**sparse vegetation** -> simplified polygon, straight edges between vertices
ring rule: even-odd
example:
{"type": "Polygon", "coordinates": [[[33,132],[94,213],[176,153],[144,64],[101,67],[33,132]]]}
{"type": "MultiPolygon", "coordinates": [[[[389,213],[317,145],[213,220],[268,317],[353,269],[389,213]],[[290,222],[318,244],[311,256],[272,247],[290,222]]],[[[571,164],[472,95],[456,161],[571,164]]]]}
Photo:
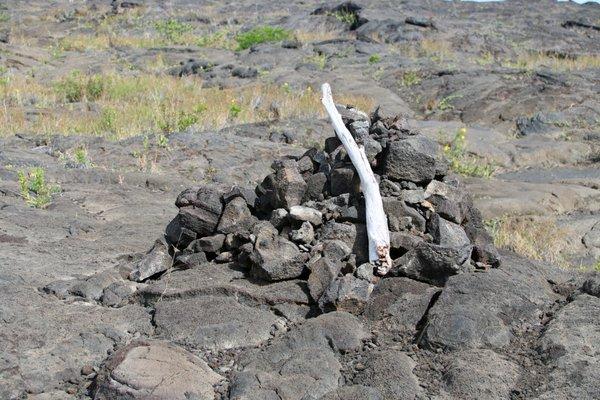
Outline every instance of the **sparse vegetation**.
{"type": "Polygon", "coordinates": [[[327,61],[327,56],[324,54],[315,54],[315,55],[308,57],[307,57],[306,61],[311,64],[315,65],[318,69],[322,70],[325,68],[327,61]]]}
{"type": "Polygon", "coordinates": [[[268,42],[276,42],[288,39],[292,37],[292,33],[280,27],[263,26],[259,26],[245,32],[240,33],[235,37],[238,44],[237,50],[245,50],[256,44],[268,42]]]}
{"type": "Polygon", "coordinates": [[[418,55],[423,56],[429,57],[432,61],[437,62],[442,62],[452,60],[456,58],[454,51],[450,42],[443,40],[435,39],[424,39],[419,42],[418,55]]]}
{"type": "Polygon", "coordinates": [[[600,55],[592,54],[587,54],[569,57],[543,52],[533,52],[519,51],[516,57],[502,61],[502,65],[506,67],[524,69],[530,71],[544,67],[559,71],[574,71],[579,70],[600,68],[600,55]]]}
{"type": "Polygon", "coordinates": [[[46,182],[45,171],[42,167],[34,167],[29,169],[29,171],[18,171],[18,179],[21,195],[27,204],[36,208],[46,208],[51,203],[52,195],[60,191],[60,187],[57,185],[53,185],[46,182]]]}
{"type": "Polygon", "coordinates": [[[417,71],[407,71],[403,73],[401,82],[403,86],[409,87],[411,86],[418,85],[422,80],[417,71]]]}
{"type": "Polygon", "coordinates": [[[159,21],[155,23],[155,28],[160,35],[170,42],[177,44],[181,42],[183,35],[191,31],[192,31],[192,25],[178,21],[174,19],[169,19],[164,21],[159,21]]]}
{"type": "Polygon", "coordinates": [[[486,223],[488,230],[493,237],[496,246],[510,250],[527,257],[537,260],[550,262],[562,266],[569,266],[566,260],[569,250],[569,244],[565,239],[569,232],[564,228],[558,226],[554,218],[518,217],[504,217],[488,221],[486,223]]]}
{"type": "Polygon", "coordinates": [[[199,37],[196,42],[196,45],[200,47],[219,48],[228,49],[232,50],[236,48],[236,42],[233,33],[230,28],[223,28],[215,32],[206,34],[199,37]]]}
{"type": "MultiPolygon", "coordinates": [[[[271,119],[272,113],[269,109],[270,104],[278,104],[279,118],[317,118],[324,115],[318,94],[308,88],[291,90],[278,85],[258,84],[235,88],[203,88],[201,80],[194,77],[183,78],[145,73],[135,75],[110,73],[90,76],[80,73],[69,74],[53,86],[48,86],[30,77],[16,76],[0,87],[0,100],[4,105],[0,110],[0,122],[4,128],[0,135],[9,135],[24,131],[41,134],[51,133],[100,135],[116,138],[138,135],[145,132],[159,131],[169,133],[187,127],[191,123],[201,129],[219,129],[230,124],[234,115],[236,123],[247,123],[271,119]],[[27,110],[31,107],[30,98],[36,98],[35,107],[43,110],[35,119],[27,118],[27,110]],[[95,106],[72,111],[72,102],[94,101],[95,106]],[[240,111],[230,109],[232,98],[240,111]]],[[[339,100],[366,109],[371,109],[374,103],[371,98],[363,96],[345,96],[341,94],[339,100]]]]}
{"type": "Polygon", "coordinates": [[[466,136],[467,132],[466,128],[460,128],[451,142],[446,144],[443,149],[445,157],[446,156],[450,164],[450,168],[455,172],[462,175],[486,178],[490,178],[495,169],[493,165],[485,162],[477,157],[473,155],[468,154],[466,147],[466,136]]]}
{"type": "Polygon", "coordinates": [[[368,60],[369,64],[373,64],[377,63],[381,61],[381,56],[378,54],[372,54],[369,58],[368,60]]]}
{"type": "Polygon", "coordinates": [[[357,22],[357,16],[355,13],[347,11],[341,10],[337,11],[330,14],[338,20],[350,26],[354,26],[357,22]]]}
{"type": "Polygon", "coordinates": [[[4,11],[0,11],[0,23],[4,23],[10,21],[10,17],[8,13],[4,11]]]}
{"type": "Polygon", "coordinates": [[[439,101],[437,105],[437,109],[441,111],[451,110],[454,109],[454,105],[452,104],[452,100],[461,98],[464,96],[457,94],[453,94],[443,98],[439,101]]]}

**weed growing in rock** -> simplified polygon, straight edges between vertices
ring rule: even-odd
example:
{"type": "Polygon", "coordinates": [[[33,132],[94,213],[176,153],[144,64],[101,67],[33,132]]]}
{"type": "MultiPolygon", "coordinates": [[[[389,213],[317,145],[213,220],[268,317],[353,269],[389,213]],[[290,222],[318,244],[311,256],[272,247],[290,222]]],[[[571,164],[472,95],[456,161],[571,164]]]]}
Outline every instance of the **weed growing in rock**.
{"type": "Polygon", "coordinates": [[[169,147],[169,140],[167,136],[161,133],[159,134],[158,135],[156,141],[157,146],[160,148],[167,149],[168,151],[169,147]]]}
{"type": "Polygon", "coordinates": [[[239,117],[238,116],[242,110],[241,106],[234,100],[232,100],[231,103],[229,110],[229,115],[233,118],[239,117]]]}
{"type": "Polygon", "coordinates": [[[178,131],[184,131],[191,126],[197,123],[198,121],[198,116],[194,113],[187,113],[182,111],[181,113],[180,111],[179,117],[177,121],[177,127],[178,131]]]}
{"type": "Polygon", "coordinates": [[[455,172],[462,175],[486,178],[490,178],[496,168],[492,164],[484,163],[476,157],[467,153],[466,144],[466,128],[461,128],[456,134],[452,141],[444,146],[444,153],[450,163],[450,168],[455,172]]]}
{"type": "Polygon", "coordinates": [[[215,32],[204,35],[199,37],[196,42],[196,45],[200,47],[216,48],[220,48],[232,50],[236,48],[236,41],[234,40],[232,32],[230,28],[224,28],[215,32]]]}
{"type": "Polygon", "coordinates": [[[170,42],[177,44],[180,42],[184,34],[189,32],[192,30],[192,26],[189,24],[183,23],[174,19],[170,19],[165,21],[159,21],[155,23],[155,28],[160,35],[170,42]]]}
{"type": "Polygon", "coordinates": [[[377,63],[381,61],[381,56],[378,54],[372,54],[369,58],[368,60],[369,64],[373,64],[377,63]]]}
{"type": "Polygon", "coordinates": [[[336,18],[339,21],[351,26],[353,26],[358,22],[356,13],[342,10],[328,14],[336,18]]]}
{"type": "Polygon", "coordinates": [[[437,106],[438,110],[443,111],[450,110],[454,109],[454,105],[450,102],[455,99],[458,99],[463,97],[462,95],[454,94],[442,98],[438,103],[437,106]]]}
{"type": "Polygon", "coordinates": [[[4,23],[10,21],[10,16],[7,12],[3,11],[0,11],[0,23],[4,23]]]}
{"type": "Polygon", "coordinates": [[[27,204],[36,208],[46,208],[51,203],[52,195],[61,191],[58,185],[47,184],[45,176],[45,170],[40,167],[33,167],[28,172],[22,171],[18,171],[18,178],[21,195],[27,204]]]}
{"type": "Polygon", "coordinates": [[[416,71],[407,71],[403,73],[401,82],[403,86],[409,87],[411,86],[418,85],[422,80],[419,75],[416,71]]]}
{"type": "Polygon", "coordinates": [[[315,55],[308,57],[307,57],[306,61],[311,64],[315,65],[318,69],[323,70],[325,67],[327,62],[327,58],[325,54],[315,54],[315,55]]]}
{"type": "Polygon", "coordinates": [[[288,39],[292,37],[291,32],[280,27],[262,26],[258,26],[248,31],[238,34],[235,38],[238,44],[237,50],[245,50],[256,44],[268,42],[276,42],[288,39]]]}
{"type": "Polygon", "coordinates": [[[70,103],[77,102],[81,101],[84,95],[84,87],[81,81],[81,74],[78,70],[74,70],[68,75],[56,84],[56,91],[59,96],[63,97],[66,101],[70,103]]]}

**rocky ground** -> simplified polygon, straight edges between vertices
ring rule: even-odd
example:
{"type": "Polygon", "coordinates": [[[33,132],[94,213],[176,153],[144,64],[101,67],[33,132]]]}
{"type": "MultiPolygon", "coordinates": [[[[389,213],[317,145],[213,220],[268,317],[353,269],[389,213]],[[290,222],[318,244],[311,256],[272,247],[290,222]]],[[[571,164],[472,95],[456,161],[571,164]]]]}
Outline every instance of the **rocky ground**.
{"type": "MultiPolygon", "coordinates": [[[[244,267],[231,262],[245,252],[214,238],[196,247],[167,272],[153,267],[172,260],[174,244],[184,250],[184,243],[156,242],[178,211],[174,203],[182,189],[207,184],[252,189],[272,172],[272,163],[283,156],[302,156],[314,143],[330,152],[332,129],[325,118],[278,118],[277,103],[268,118],[256,123],[229,122],[226,127],[168,132],[168,144],[160,142],[158,132],[115,139],[107,135],[62,135],[36,132],[34,129],[13,133],[6,115],[17,102],[28,120],[57,111],[28,97],[3,94],[5,133],[0,134],[0,398],[392,399],[599,399],[598,273],[579,271],[594,268],[600,254],[600,6],[549,2],[512,1],[504,3],[421,2],[360,2],[361,10],[309,1],[283,7],[270,3],[56,1],[49,7],[47,2],[6,2],[0,5],[0,59],[3,77],[25,76],[47,85],[72,70],[99,72],[105,68],[128,74],[147,69],[148,62],[160,54],[166,61],[162,73],[203,79],[203,86],[225,89],[266,82],[298,91],[328,81],[336,92],[371,97],[384,115],[404,114],[403,134],[418,134],[450,147],[465,144],[451,169],[474,176],[459,176],[487,222],[510,217],[527,216],[518,229],[540,230],[553,225],[552,243],[562,249],[556,260],[570,269],[534,262],[504,251],[499,269],[490,258],[453,260],[442,274],[423,274],[422,250],[405,235],[397,235],[397,271],[385,280],[374,279],[344,254],[346,268],[321,267],[341,279],[330,291],[316,290],[314,267],[296,268],[294,274],[268,267],[278,263],[250,251],[244,267]],[[196,45],[112,46],[62,51],[56,56],[54,45],[59,38],[89,35],[107,15],[118,15],[115,31],[122,35],[132,29],[130,21],[163,20],[166,15],[190,24],[198,31],[243,30],[260,24],[282,27],[296,33],[299,40],[263,43],[246,50],[196,45]],[[61,185],[46,210],[26,205],[19,186],[18,172],[33,166],[43,167],[48,181],[61,185]],[[86,148],[85,160],[65,158],[74,148],[86,148]],[[457,142],[457,133],[466,128],[464,142],[457,142]],[[152,267],[145,277],[139,265],[152,267]]],[[[421,199],[389,191],[399,204],[391,214],[410,218],[396,220],[395,233],[410,232],[432,243],[440,230],[421,199]]],[[[318,221],[262,234],[285,238],[275,244],[291,268],[327,236],[318,221]]],[[[330,215],[323,209],[321,220],[360,224],[359,208],[330,215]]],[[[433,177],[395,176],[416,197],[433,177]]],[[[237,204],[232,221],[252,219],[240,204],[243,194],[230,194],[225,202],[237,204]]],[[[278,223],[266,214],[270,207],[290,210],[292,203],[271,204],[267,209],[248,208],[255,217],[278,223]]],[[[197,237],[233,234],[249,228],[215,226],[197,237]]],[[[353,192],[344,178],[351,170],[332,174],[345,183],[327,198],[353,192]]],[[[94,104],[73,102],[65,112],[94,113],[94,104]]],[[[461,217],[445,227],[457,225],[470,232],[461,217]]]]}

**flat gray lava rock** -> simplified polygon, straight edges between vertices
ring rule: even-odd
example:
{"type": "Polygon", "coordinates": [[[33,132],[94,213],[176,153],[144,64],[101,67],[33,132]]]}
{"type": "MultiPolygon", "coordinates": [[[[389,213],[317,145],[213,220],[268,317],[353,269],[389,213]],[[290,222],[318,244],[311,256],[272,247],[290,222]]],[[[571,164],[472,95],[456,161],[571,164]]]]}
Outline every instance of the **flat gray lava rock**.
{"type": "Polygon", "coordinates": [[[282,323],[280,319],[269,311],[243,305],[231,297],[203,296],[194,298],[177,300],[163,301],[157,303],[154,320],[156,325],[157,334],[168,339],[200,348],[219,350],[258,345],[271,337],[276,325],[282,323]]]}
{"type": "Polygon", "coordinates": [[[191,353],[183,349],[163,341],[138,341],[130,344],[114,353],[108,360],[99,376],[98,383],[94,398],[96,400],[136,399],[153,400],[213,400],[215,395],[213,386],[223,378],[210,369],[204,361],[191,353]]]}

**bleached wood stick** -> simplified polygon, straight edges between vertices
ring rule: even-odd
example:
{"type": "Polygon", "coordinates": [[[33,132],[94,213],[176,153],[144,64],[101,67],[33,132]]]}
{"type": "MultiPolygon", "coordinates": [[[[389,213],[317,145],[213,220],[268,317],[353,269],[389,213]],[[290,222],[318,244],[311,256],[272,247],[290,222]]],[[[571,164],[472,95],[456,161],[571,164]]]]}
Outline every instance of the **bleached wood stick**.
{"type": "Polygon", "coordinates": [[[336,134],[345,148],[359,176],[365,199],[367,233],[369,242],[369,260],[377,266],[377,271],[380,275],[384,275],[390,270],[392,263],[390,255],[390,242],[387,218],[385,214],[378,184],[372,170],[363,146],[357,144],[349,131],[344,124],[332,98],[331,87],[325,82],[322,86],[322,102],[333,124],[336,134]]]}

